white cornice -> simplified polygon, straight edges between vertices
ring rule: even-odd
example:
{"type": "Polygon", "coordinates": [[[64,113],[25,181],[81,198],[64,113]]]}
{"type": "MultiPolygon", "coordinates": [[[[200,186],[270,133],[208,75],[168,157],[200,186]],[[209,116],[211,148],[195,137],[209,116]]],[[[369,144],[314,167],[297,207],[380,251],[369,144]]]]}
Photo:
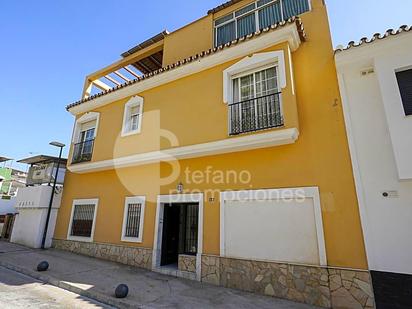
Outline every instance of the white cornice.
{"type": "Polygon", "coordinates": [[[240,137],[230,138],[213,142],[181,147],[173,148],[162,151],[156,151],[108,160],[89,163],[76,164],[68,166],[69,170],[74,173],[87,173],[136,166],[151,164],[161,162],[168,162],[178,160],[236,152],[277,146],[295,143],[299,135],[299,131],[295,128],[278,130],[265,133],[256,134],[240,137]]]}
{"type": "Polygon", "coordinates": [[[355,47],[342,51],[336,52],[335,56],[335,60],[338,70],[351,65],[373,60],[376,56],[383,55],[390,53],[394,55],[399,51],[400,53],[403,49],[404,45],[411,42],[412,32],[403,32],[395,36],[391,36],[381,40],[376,40],[370,43],[365,43],[359,46],[355,47]]]}
{"type": "Polygon", "coordinates": [[[267,48],[284,42],[288,42],[292,51],[297,50],[301,43],[300,36],[296,24],[288,25],[237,45],[223,50],[219,52],[184,65],[169,71],[164,72],[158,75],[123,88],[79,105],[70,108],[70,113],[76,115],[87,112],[121,99],[138,94],[142,92],[190,75],[194,74],[229,61],[255,53],[267,48]]]}

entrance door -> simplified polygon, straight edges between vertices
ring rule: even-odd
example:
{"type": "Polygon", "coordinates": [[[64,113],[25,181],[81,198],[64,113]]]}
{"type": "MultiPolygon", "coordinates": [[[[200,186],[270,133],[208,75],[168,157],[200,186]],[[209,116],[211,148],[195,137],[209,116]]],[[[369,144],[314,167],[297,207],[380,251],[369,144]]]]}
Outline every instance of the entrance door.
{"type": "Polygon", "coordinates": [[[197,255],[198,237],[198,212],[199,208],[198,204],[180,203],[176,203],[172,204],[164,204],[163,231],[161,251],[161,266],[173,264],[177,265],[179,254],[192,255],[197,255]]]}
{"type": "Polygon", "coordinates": [[[178,260],[179,238],[180,214],[180,204],[167,204],[164,206],[163,229],[162,245],[161,254],[161,266],[172,264],[177,264],[178,260]]]}

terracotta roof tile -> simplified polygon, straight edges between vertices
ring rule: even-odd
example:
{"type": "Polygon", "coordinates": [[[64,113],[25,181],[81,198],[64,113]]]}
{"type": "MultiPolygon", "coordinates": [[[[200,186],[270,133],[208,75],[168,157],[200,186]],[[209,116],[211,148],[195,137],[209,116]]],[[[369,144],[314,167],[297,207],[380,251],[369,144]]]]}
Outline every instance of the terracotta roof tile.
{"type": "Polygon", "coordinates": [[[399,26],[398,30],[388,29],[384,34],[378,33],[376,33],[370,38],[369,39],[365,37],[363,38],[357,43],[354,41],[349,42],[347,46],[346,47],[340,46],[336,48],[335,53],[337,53],[345,51],[354,48],[362,46],[372,43],[378,40],[382,40],[392,36],[395,36],[401,33],[408,32],[412,31],[412,27],[410,26],[404,25],[400,27],[399,26]]]}
{"type": "Polygon", "coordinates": [[[264,29],[260,30],[227,43],[223,45],[206,50],[182,60],[176,62],[153,72],[143,75],[138,78],[122,84],[111,89],[91,96],[73,103],[66,106],[66,110],[69,110],[74,107],[80,105],[118,90],[160,74],[169,71],[198,59],[206,57],[219,52],[226,49],[253,38],[291,24],[296,24],[301,40],[305,42],[306,35],[304,27],[299,17],[293,16],[289,20],[280,22],[273,25],[264,29]]]}
{"type": "Polygon", "coordinates": [[[213,14],[218,12],[232,5],[241,1],[243,0],[230,0],[208,11],[207,14],[213,14]]]}

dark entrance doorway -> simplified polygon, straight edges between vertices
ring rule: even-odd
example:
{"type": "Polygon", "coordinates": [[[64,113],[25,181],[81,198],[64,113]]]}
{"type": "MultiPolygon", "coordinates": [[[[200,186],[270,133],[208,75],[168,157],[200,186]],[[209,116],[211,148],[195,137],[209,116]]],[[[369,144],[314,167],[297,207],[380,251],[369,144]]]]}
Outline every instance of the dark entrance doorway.
{"type": "Polygon", "coordinates": [[[162,235],[161,258],[161,266],[169,265],[177,267],[178,259],[179,254],[192,255],[197,255],[198,223],[198,215],[199,209],[198,204],[188,203],[173,203],[173,204],[164,204],[163,227],[162,235]]]}

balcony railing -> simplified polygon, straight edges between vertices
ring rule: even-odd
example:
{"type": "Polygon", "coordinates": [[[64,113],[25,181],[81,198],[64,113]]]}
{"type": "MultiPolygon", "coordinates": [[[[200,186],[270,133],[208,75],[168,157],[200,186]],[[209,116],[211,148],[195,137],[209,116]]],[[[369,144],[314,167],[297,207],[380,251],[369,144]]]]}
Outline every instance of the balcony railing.
{"type": "Polygon", "coordinates": [[[229,105],[229,127],[230,135],[235,135],[283,126],[284,122],[281,107],[281,92],[271,94],[247,100],[242,102],[234,103],[229,105]]]}
{"type": "Polygon", "coordinates": [[[94,138],[93,140],[89,140],[79,143],[75,144],[74,147],[73,153],[72,164],[87,162],[91,161],[92,157],[93,150],[94,144],[94,138]]]}

